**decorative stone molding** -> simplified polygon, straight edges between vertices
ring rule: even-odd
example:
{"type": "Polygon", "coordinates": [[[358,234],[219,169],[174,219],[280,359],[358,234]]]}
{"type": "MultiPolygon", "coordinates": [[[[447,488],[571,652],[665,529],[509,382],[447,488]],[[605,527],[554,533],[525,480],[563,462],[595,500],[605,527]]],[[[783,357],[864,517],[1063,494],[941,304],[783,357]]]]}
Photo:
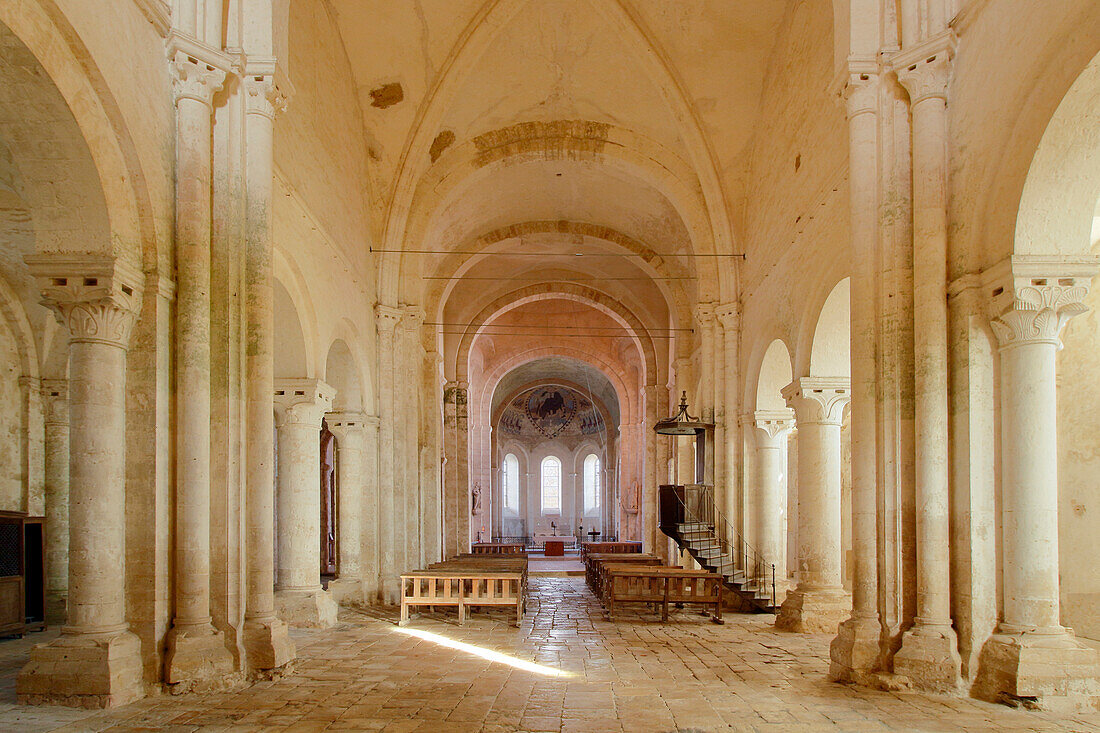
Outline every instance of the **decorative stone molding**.
{"type": "Polygon", "coordinates": [[[948,88],[952,72],[952,61],[951,56],[946,50],[938,54],[898,70],[897,74],[899,82],[908,91],[912,105],[916,105],[926,100],[935,98],[946,101],[948,88]]]}
{"type": "MultiPolygon", "coordinates": [[[[329,429],[339,440],[343,440],[352,434],[362,434],[367,427],[368,416],[364,412],[350,411],[329,412],[325,417],[329,429]]],[[[374,418],[375,426],[377,425],[377,418],[374,418]]]]}
{"type": "Polygon", "coordinates": [[[706,303],[700,303],[695,307],[694,316],[699,323],[704,328],[712,324],[716,316],[716,305],[711,302],[706,303]]]}
{"type": "Polygon", "coordinates": [[[909,92],[912,106],[931,98],[946,99],[951,74],[956,42],[955,34],[950,28],[943,32],[925,40],[918,44],[893,54],[889,62],[897,74],[899,83],[909,92]]]}
{"type": "Polygon", "coordinates": [[[421,327],[425,320],[425,313],[423,309],[418,306],[405,306],[400,309],[401,313],[401,326],[408,332],[415,332],[421,327]]]}
{"type": "Polygon", "coordinates": [[[322,417],[331,410],[332,401],[336,393],[335,389],[322,381],[315,379],[276,380],[274,398],[276,414],[279,426],[290,425],[299,425],[320,428],[322,417]]]}
{"type": "Polygon", "coordinates": [[[1077,258],[1015,255],[985,272],[983,279],[990,296],[991,325],[1002,350],[1026,343],[1052,343],[1060,348],[1060,333],[1070,319],[1087,311],[1083,301],[1089,292],[1091,279],[1100,269],[1100,257],[1077,258]]]}
{"type": "Polygon", "coordinates": [[[841,424],[845,407],[850,402],[851,396],[850,378],[845,377],[803,377],[795,380],[780,391],[789,406],[794,409],[798,424],[841,424]]]}
{"type": "Polygon", "coordinates": [[[389,306],[379,303],[375,307],[376,328],[379,335],[387,336],[392,336],[395,328],[400,321],[403,315],[403,309],[389,306]]]}
{"type": "Polygon", "coordinates": [[[792,410],[758,410],[748,415],[746,422],[767,436],[767,442],[757,447],[773,447],[769,444],[778,445],[780,440],[785,439],[787,435],[795,426],[795,422],[792,410]]]}
{"type": "Polygon", "coordinates": [[[727,331],[735,331],[740,329],[741,319],[741,310],[739,302],[731,302],[729,303],[719,304],[715,309],[715,314],[722,326],[727,331]]]}
{"type": "Polygon", "coordinates": [[[82,257],[43,255],[31,255],[24,258],[29,268],[38,281],[43,305],[53,310],[59,322],[68,328],[71,342],[103,343],[124,349],[128,347],[133,327],[140,311],[144,279],[139,271],[111,257],[86,256],[82,257]]]}
{"type": "Polygon", "coordinates": [[[211,108],[214,95],[223,88],[226,74],[224,70],[193,57],[181,50],[176,50],[172,59],[173,88],[176,104],[183,100],[193,100],[211,108]]]}
{"type": "Polygon", "coordinates": [[[842,93],[848,118],[850,120],[860,115],[875,112],[878,106],[879,80],[878,74],[862,72],[863,73],[851,73],[842,93]]]}
{"type": "Polygon", "coordinates": [[[251,64],[244,77],[244,88],[246,95],[246,114],[260,115],[272,120],[280,111],[284,110],[289,99],[290,93],[286,84],[276,80],[276,76],[273,71],[263,71],[259,73],[252,73],[251,64]]]}

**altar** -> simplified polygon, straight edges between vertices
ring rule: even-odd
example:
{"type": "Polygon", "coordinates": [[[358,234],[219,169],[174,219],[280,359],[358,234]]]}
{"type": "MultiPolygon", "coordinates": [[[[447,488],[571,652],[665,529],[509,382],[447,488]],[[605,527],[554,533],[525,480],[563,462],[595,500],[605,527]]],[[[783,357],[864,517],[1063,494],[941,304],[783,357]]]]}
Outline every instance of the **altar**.
{"type": "Polygon", "coordinates": [[[563,534],[536,533],[533,538],[535,545],[545,547],[547,541],[563,543],[563,546],[573,547],[577,544],[575,536],[571,534],[567,535],[563,534]]]}

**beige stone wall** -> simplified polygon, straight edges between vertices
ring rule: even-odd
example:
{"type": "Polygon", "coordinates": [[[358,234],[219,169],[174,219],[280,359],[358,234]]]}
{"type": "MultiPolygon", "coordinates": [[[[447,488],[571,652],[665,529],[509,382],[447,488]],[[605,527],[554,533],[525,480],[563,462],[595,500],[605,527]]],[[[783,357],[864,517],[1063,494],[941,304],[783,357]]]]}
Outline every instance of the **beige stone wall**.
{"type": "Polygon", "coordinates": [[[1094,288],[1086,300],[1090,311],[1070,322],[1063,337],[1064,347],[1058,358],[1059,539],[1062,623],[1073,628],[1078,635],[1100,641],[1100,567],[1090,559],[1100,556],[1100,533],[1096,532],[1100,502],[1100,391],[1097,387],[1098,374],[1096,356],[1100,351],[1100,289],[1094,288]]]}

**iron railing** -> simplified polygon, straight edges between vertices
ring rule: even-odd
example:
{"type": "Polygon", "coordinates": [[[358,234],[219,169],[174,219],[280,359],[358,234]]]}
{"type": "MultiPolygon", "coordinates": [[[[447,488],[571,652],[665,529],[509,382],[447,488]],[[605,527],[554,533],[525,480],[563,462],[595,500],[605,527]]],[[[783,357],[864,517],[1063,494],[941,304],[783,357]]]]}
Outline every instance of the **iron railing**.
{"type": "MultiPolygon", "coordinates": [[[[773,607],[778,605],[774,563],[767,562],[765,556],[746,542],[716,506],[712,487],[705,485],[688,485],[681,487],[666,487],[675,489],[674,494],[683,512],[683,522],[701,524],[709,528],[718,544],[721,556],[728,556],[733,564],[732,570],[740,572],[745,578],[744,584],[758,592],[762,591],[769,596],[773,607]]],[[[723,568],[719,567],[719,573],[728,574],[723,568]]]]}
{"type": "MultiPolygon", "coordinates": [[[[495,543],[517,544],[521,543],[528,547],[535,547],[535,542],[533,536],[517,536],[493,535],[489,541],[495,543]]],[[[576,538],[577,542],[591,541],[608,542],[614,542],[618,541],[617,535],[613,533],[600,533],[593,536],[590,532],[586,532],[584,537],[576,538]]],[[[562,539],[567,539],[564,535],[562,539]]]]}

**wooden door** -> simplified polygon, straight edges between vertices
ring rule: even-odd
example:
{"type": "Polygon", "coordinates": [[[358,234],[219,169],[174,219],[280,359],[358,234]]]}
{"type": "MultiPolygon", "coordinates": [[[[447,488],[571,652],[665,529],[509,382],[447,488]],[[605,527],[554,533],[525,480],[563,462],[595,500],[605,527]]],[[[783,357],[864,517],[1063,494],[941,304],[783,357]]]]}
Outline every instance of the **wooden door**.
{"type": "Polygon", "coordinates": [[[335,437],[328,429],[327,423],[323,419],[320,437],[320,471],[321,517],[320,573],[324,576],[334,576],[337,571],[336,546],[336,492],[335,437]]]}

